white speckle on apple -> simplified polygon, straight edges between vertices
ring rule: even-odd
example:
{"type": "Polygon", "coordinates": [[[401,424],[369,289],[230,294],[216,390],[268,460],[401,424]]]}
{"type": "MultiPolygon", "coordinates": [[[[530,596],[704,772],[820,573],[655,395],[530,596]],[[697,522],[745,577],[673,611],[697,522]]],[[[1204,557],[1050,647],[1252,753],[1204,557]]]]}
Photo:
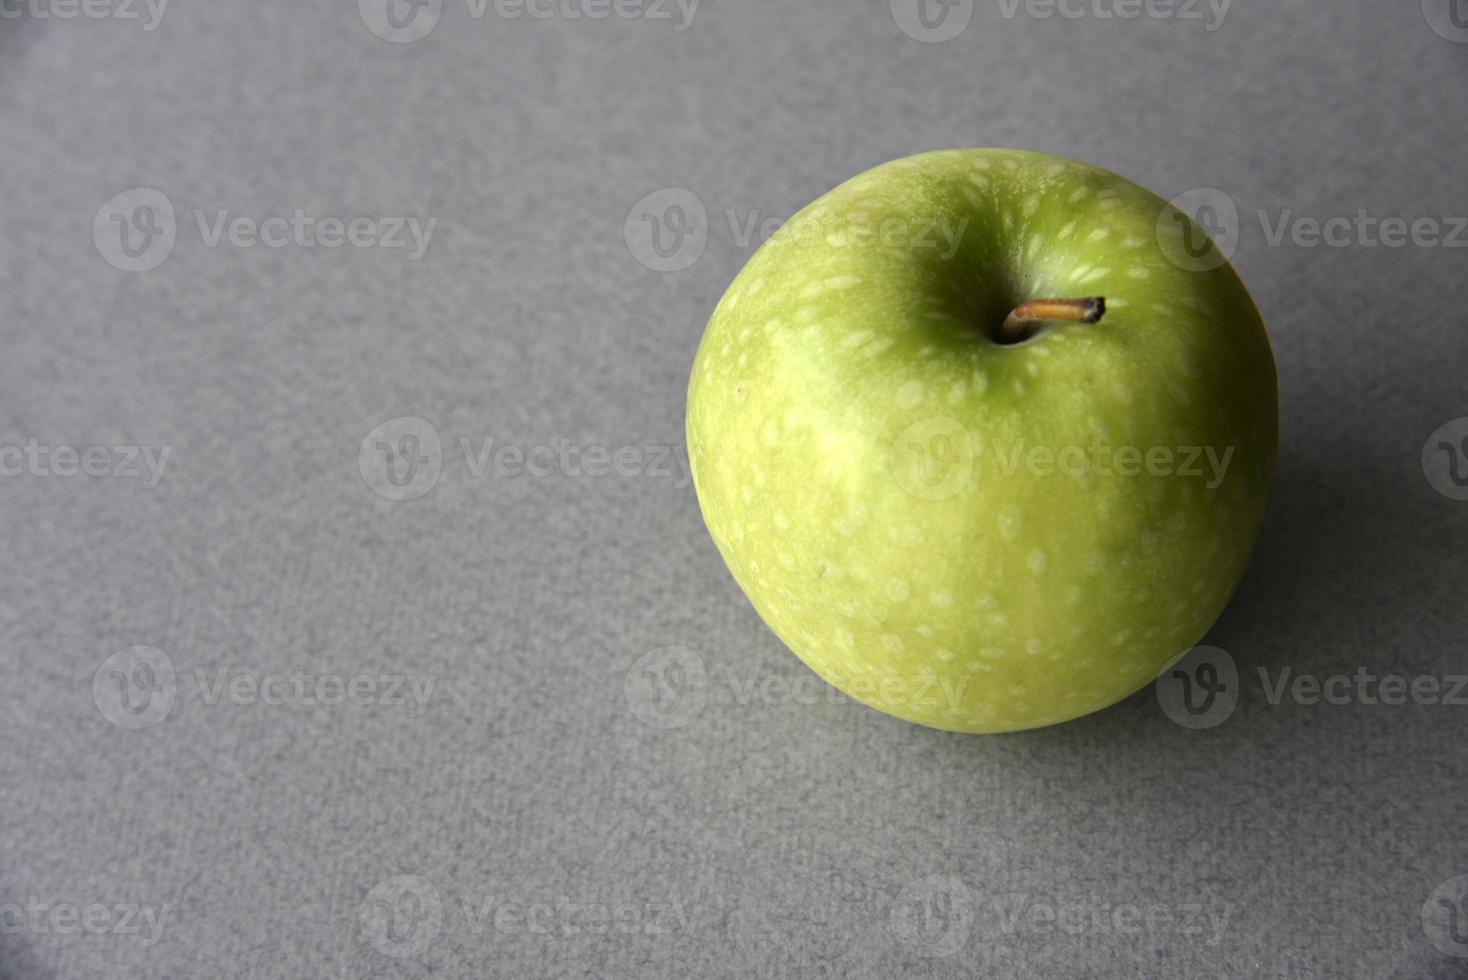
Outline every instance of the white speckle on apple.
{"type": "Polygon", "coordinates": [[[1069,199],[1071,204],[1079,203],[1085,200],[1089,195],[1089,190],[1085,187],[1077,187],[1072,193],[1069,199]]]}
{"type": "Polygon", "coordinates": [[[1087,283],[1093,282],[1111,274],[1112,270],[1108,268],[1103,267],[1089,271],[1080,281],[1087,283]]]}
{"type": "Polygon", "coordinates": [[[1040,654],[1043,650],[1045,645],[1043,641],[1037,637],[1031,637],[1026,642],[1026,650],[1031,656],[1040,654]]]}
{"type": "Polygon", "coordinates": [[[980,370],[975,372],[973,380],[976,394],[982,395],[987,391],[988,385],[988,379],[987,375],[984,371],[980,370]]]}
{"type": "Polygon", "coordinates": [[[1140,237],[1128,237],[1123,241],[1124,246],[1130,249],[1136,249],[1141,248],[1147,245],[1148,240],[1140,237]]]}
{"type": "Polygon", "coordinates": [[[1040,205],[1040,199],[1038,195],[1032,195],[1025,199],[1023,206],[1023,215],[1026,220],[1030,219],[1038,212],[1040,205]]]}
{"type": "Polygon", "coordinates": [[[835,644],[840,648],[848,651],[854,649],[854,640],[850,632],[844,629],[838,628],[834,635],[835,644]]]}
{"type": "Polygon", "coordinates": [[[947,396],[948,403],[951,405],[957,405],[962,402],[966,389],[966,384],[963,380],[959,380],[950,389],[947,396]]]}
{"type": "Polygon", "coordinates": [[[946,662],[952,661],[955,655],[952,651],[940,648],[936,650],[936,655],[939,660],[946,662]]]}
{"type": "Polygon", "coordinates": [[[1040,549],[1035,549],[1030,554],[1027,561],[1028,567],[1033,574],[1040,575],[1044,573],[1048,565],[1048,559],[1044,550],[1040,549]]]}
{"type": "Polygon", "coordinates": [[[938,591],[931,594],[930,600],[933,605],[942,608],[950,608],[955,604],[951,593],[944,591],[938,591]]]}
{"type": "Polygon", "coordinates": [[[1135,266],[1128,269],[1127,275],[1131,278],[1141,280],[1148,280],[1151,276],[1151,270],[1142,266],[1135,266]]]}
{"type": "Polygon", "coordinates": [[[821,292],[847,290],[862,285],[865,281],[863,277],[858,275],[846,275],[829,278],[821,282],[821,292]]]}
{"type": "Polygon", "coordinates": [[[910,585],[905,579],[892,579],[887,586],[887,594],[893,601],[902,602],[906,600],[910,593],[910,585]]]}
{"type": "MultiPolygon", "coordinates": [[[[1020,529],[1025,525],[1025,514],[1016,503],[1010,503],[1000,514],[1000,537],[1007,541],[1013,541],[1019,538],[1020,529]]],[[[992,599],[991,593],[984,593],[985,598],[992,599]]]]}
{"type": "Polygon", "coordinates": [[[913,380],[904,384],[898,391],[897,398],[899,406],[903,408],[914,408],[923,402],[925,394],[924,383],[919,380],[913,380]]]}
{"type": "Polygon", "coordinates": [[[1072,221],[1063,226],[1059,232],[1059,237],[1066,239],[1072,238],[1076,228],[1076,223],[1072,221]]]}
{"type": "Polygon", "coordinates": [[[884,634],[881,639],[884,647],[891,653],[896,654],[901,654],[905,648],[905,644],[900,636],[893,634],[884,634]]]}
{"type": "Polygon", "coordinates": [[[859,330],[849,334],[840,341],[842,347],[846,349],[853,349],[862,345],[871,339],[874,335],[873,331],[869,330],[859,330]]]}
{"type": "Polygon", "coordinates": [[[978,608],[989,610],[995,609],[999,606],[997,600],[992,592],[984,592],[978,597],[977,602],[978,608]]]}
{"type": "Polygon", "coordinates": [[[1098,242],[1106,239],[1110,233],[1109,229],[1102,227],[1094,230],[1087,236],[1087,240],[1091,242],[1098,242]]]}

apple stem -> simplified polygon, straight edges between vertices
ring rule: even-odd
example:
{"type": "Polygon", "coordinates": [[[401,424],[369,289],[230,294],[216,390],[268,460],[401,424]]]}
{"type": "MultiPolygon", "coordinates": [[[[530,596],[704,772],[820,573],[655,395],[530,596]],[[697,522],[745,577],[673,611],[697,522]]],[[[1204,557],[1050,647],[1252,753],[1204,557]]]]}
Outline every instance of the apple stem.
{"type": "Polygon", "coordinates": [[[1090,324],[1099,323],[1106,311],[1106,302],[1103,296],[1069,300],[1045,299],[1024,303],[1009,314],[1001,329],[1000,340],[1005,343],[1015,343],[1025,338],[1027,325],[1045,321],[1057,321],[1090,324]]]}

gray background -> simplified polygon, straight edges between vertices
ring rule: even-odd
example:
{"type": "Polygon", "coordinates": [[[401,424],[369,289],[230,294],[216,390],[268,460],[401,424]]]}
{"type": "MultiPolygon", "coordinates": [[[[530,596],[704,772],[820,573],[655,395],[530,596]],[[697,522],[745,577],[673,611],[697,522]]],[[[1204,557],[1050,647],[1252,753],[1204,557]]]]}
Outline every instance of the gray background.
{"type": "Polygon", "coordinates": [[[1434,33],[1417,3],[1238,1],[1218,30],[1180,19],[1043,19],[982,0],[961,36],[936,45],[906,37],[886,2],[705,2],[686,31],[663,19],[480,18],[449,0],[433,33],[410,44],[375,37],[354,1],[175,2],[159,22],[22,17],[0,20],[1,444],[171,448],[163,480],[25,473],[0,479],[5,521],[0,620],[0,905],[40,904],[41,922],[0,919],[0,976],[915,976],[1468,976],[1424,935],[1423,902],[1468,866],[1464,707],[1269,704],[1255,668],[1445,675],[1463,671],[1466,504],[1434,492],[1419,459],[1435,428],[1468,412],[1465,253],[1446,248],[1271,247],[1256,216],[1462,216],[1468,47],[1434,33]],[[806,671],[762,626],[720,563],[678,466],[624,476],[476,474],[458,444],[681,447],[685,383],[704,319],[753,248],[731,233],[725,213],[782,217],[861,169],[926,148],[1021,145],[1097,162],[1169,196],[1202,186],[1226,190],[1244,216],[1236,262],[1270,325],[1282,379],[1283,444],[1278,486],[1256,558],[1234,604],[1208,638],[1237,661],[1243,698],[1224,725],[1196,733],[1171,722],[1149,690],[1100,715],[1033,734],[970,738],[918,729],[839,699],[776,704],[806,671]],[[263,216],[438,218],[429,250],[207,247],[193,213],[263,216]],[[427,706],[277,704],[208,696],[217,670],[258,678],[299,668],[314,675],[436,677],[427,706]],[[153,272],[130,273],[105,262],[91,225],[109,197],[139,185],[162,191],[177,211],[177,245],[153,272]],[[404,415],[430,420],[445,447],[436,486],[400,503],[369,490],[357,453],[373,428],[404,415]],[[687,269],[656,273],[635,260],[623,224],[646,193],[686,187],[707,207],[707,248],[687,269]],[[1053,909],[1084,902],[1229,916],[1221,938],[1165,925],[1046,933],[1001,915],[1016,902],[1053,909]],[[110,722],[104,660],[140,644],[163,652],[176,669],[160,724],[134,732],[110,722]],[[625,695],[641,656],[672,644],[701,658],[706,683],[684,674],[673,730],[647,725],[625,695]],[[372,912],[399,875],[418,893],[420,917],[392,948],[372,912]],[[639,932],[565,929],[564,904],[630,907],[639,932]],[[98,934],[56,927],[51,910],[98,903],[115,918],[98,934]],[[125,929],[118,906],[170,907],[159,935],[125,929]],[[537,934],[513,913],[550,906],[537,934]]]}

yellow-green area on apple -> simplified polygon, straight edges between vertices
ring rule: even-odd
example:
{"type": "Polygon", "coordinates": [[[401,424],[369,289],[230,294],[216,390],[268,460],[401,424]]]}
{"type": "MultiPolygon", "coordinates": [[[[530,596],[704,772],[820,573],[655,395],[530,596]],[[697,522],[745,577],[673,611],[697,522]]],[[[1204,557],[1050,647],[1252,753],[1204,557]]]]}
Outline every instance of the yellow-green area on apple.
{"type": "Polygon", "coordinates": [[[922,725],[962,732],[1003,732],[1054,724],[1100,710],[1138,691],[1203,637],[1225,608],[1247,565],[1273,479],[1278,441],[1278,379],[1264,324],[1242,281],[1199,227],[1156,195],[1104,169],[1043,154],[1013,150],[970,149],[930,153],[888,163],[844,183],[800,212],[753,256],[713,312],[694,363],[688,396],[687,437],[697,497],[713,540],[753,607],[785,644],[826,681],[872,707],[922,725]]]}

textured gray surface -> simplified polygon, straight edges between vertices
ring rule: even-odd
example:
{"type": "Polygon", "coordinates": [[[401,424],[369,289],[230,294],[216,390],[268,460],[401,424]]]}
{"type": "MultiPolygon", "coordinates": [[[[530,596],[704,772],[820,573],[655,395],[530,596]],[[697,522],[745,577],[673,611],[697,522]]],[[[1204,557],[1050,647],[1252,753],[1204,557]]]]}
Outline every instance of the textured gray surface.
{"type": "Polygon", "coordinates": [[[0,976],[939,975],[1448,977],[1468,974],[1468,962],[1433,948],[1421,912],[1438,886],[1468,872],[1467,707],[1270,704],[1254,671],[1462,673],[1468,505],[1433,492],[1419,458],[1435,428],[1468,412],[1465,251],[1271,245],[1254,215],[1462,216],[1468,48],[1435,33],[1417,3],[1237,2],[1217,31],[1191,20],[1043,19],[982,0],[962,36],[937,45],[907,38],[885,2],[707,2],[682,32],[673,20],[472,17],[464,0],[448,0],[435,31],[412,44],[379,40],[354,2],[179,2],[159,22],[23,17],[0,20],[1,444],[170,448],[163,478],[62,476],[56,464],[0,479],[6,526],[0,635],[0,976]],[[645,453],[623,459],[638,475],[495,475],[458,450],[470,444],[681,448],[684,383],[704,318],[748,254],[723,214],[783,216],[860,169],[925,148],[1020,145],[1101,163],[1169,196],[1197,187],[1226,189],[1245,216],[1236,262],[1270,324],[1281,373],[1284,432],[1278,491],[1248,580],[1208,641],[1230,651],[1245,681],[1233,717],[1207,732],[1175,726],[1148,691],[1105,713],[1052,730],[989,739],[926,732],[849,703],[773,704],[807,672],[760,624],[721,565],[680,471],[645,453]],[[426,256],[402,249],[206,246],[194,209],[258,217],[309,215],[438,218],[426,256]],[[708,248],[688,269],[659,274],[634,261],[623,227],[635,201],[668,185],[694,190],[710,215],[708,248]],[[419,499],[394,503],[367,488],[357,454],[371,429],[403,415],[430,419],[445,448],[437,485],[419,499]],[[426,704],[261,704],[213,689],[219,670],[258,679],[295,670],[340,678],[433,677],[426,704]],[[91,225],[109,197],[135,186],[159,189],[176,209],[177,244],[153,272],[124,272],[102,259],[91,225]],[[698,652],[708,686],[674,730],[645,725],[623,694],[640,656],[671,644],[698,652]],[[163,652],[176,675],[154,675],[156,726],[122,728],[110,656],[143,645],[163,652]],[[1104,917],[1045,931],[1043,915],[1075,904],[1164,908],[1131,935],[1104,917]],[[567,906],[607,906],[610,928],[567,906]],[[156,931],[126,906],[167,913],[156,931]],[[67,917],[93,904],[91,931],[67,917]],[[741,685],[769,674],[769,697],[741,685]]]}

